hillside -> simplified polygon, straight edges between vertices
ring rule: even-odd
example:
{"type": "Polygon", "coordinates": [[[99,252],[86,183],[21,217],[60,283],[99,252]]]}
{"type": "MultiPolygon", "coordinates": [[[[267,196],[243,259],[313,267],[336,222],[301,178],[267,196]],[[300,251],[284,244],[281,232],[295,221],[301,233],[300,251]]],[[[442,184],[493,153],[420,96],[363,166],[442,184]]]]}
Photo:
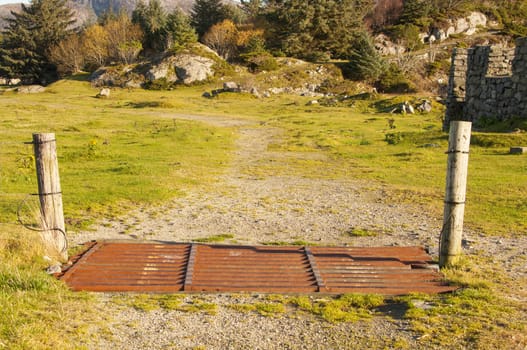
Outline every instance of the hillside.
{"type": "MultiPolygon", "coordinates": [[[[499,9],[500,1],[450,4],[434,3],[422,9],[415,4],[423,4],[423,0],[391,1],[379,1],[373,10],[370,4],[355,6],[348,2],[330,2],[321,7],[317,1],[307,1],[297,8],[294,2],[285,2],[279,5],[273,1],[260,3],[259,7],[250,7],[254,2],[233,3],[209,2],[198,3],[191,18],[183,13],[169,12],[176,7],[189,11],[193,1],[168,0],[148,4],[136,10],[132,21],[127,14],[138,4],[137,0],[82,0],[68,3],[75,11],[78,26],[85,24],[83,31],[52,45],[44,40],[35,40],[44,43],[36,52],[45,52],[43,59],[49,61],[48,72],[38,67],[33,75],[31,67],[12,68],[13,57],[0,62],[0,70],[5,78],[19,78],[27,84],[31,82],[45,84],[81,70],[92,72],[103,67],[142,63],[148,66],[154,60],[174,53],[197,41],[212,49],[227,63],[224,67],[227,71],[240,66],[254,73],[276,69],[277,58],[288,57],[316,64],[336,62],[345,79],[366,83],[380,92],[395,93],[429,92],[445,96],[451,54],[454,47],[495,44],[511,46],[515,38],[527,32],[523,5],[504,5],[499,9]],[[107,17],[96,29],[95,20],[109,9],[115,13],[122,11],[122,16],[107,17]],[[70,45],[80,45],[77,50],[67,50],[70,45]],[[126,28],[120,31],[115,28],[126,28]]],[[[26,44],[22,42],[5,44],[8,50],[26,44]]]]}
{"type": "MultiPolygon", "coordinates": [[[[79,23],[93,22],[96,17],[108,12],[110,8],[116,13],[124,9],[127,13],[131,13],[139,0],[70,0],[70,7],[74,9],[77,21],[79,23]]],[[[161,3],[168,12],[178,8],[189,14],[194,2],[193,0],[161,0],[161,3]]],[[[5,18],[10,16],[11,10],[16,12],[20,10],[20,4],[14,3],[12,4],[0,5],[0,29],[5,28],[6,24],[5,18]]]]}
{"type": "MultiPolygon", "coordinates": [[[[91,10],[98,16],[102,15],[110,9],[117,13],[121,10],[125,10],[126,12],[131,13],[139,1],[137,0],[71,0],[72,2],[77,4],[82,7],[85,7],[91,10]]],[[[161,5],[168,11],[171,11],[176,8],[179,8],[188,13],[193,5],[194,0],[160,0],[161,5]]]]}
{"type": "Polygon", "coordinates": [[[12,11],[16,12],[20,10],[20,4],[8,4],[4,5],[0,5],[0,28],[4,28],[6,24],[5,18],[7,18],[11,16],[12,11]]]}

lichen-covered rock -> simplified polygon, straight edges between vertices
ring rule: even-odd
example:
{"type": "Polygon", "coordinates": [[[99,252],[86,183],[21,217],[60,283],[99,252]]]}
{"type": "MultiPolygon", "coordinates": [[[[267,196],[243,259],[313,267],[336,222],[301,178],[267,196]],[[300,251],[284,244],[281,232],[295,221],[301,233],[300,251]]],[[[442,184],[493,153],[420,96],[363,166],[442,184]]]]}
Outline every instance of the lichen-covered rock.
{"type": "Polygon", "coordinates": [[[190,84],[207,80],[214,75],[213,67],[215,62],[211,58],[203,57],[199,55],[190,53],[183,53],[163,58],[160,62],[152,65],[145,75],[146,81],[152,81],[160,79],[164,79],[171,84],[176,82],[186,84],[190,84]]]}
{"type": "Polygon", "coordinates": [[[170,58],[163,60],[157,64],[153,65],[145,74],[145,79],[148,81],[153,81],[161,79],[166,79],[167,82],[173,82],[177,81],[177,77],[174,70],[173,63],[170,58]]]}
{"type": "Polygon", "coordinates": [[[212,59],[196,55],[188,54],[180,55],[175,57],[175,68],[177,76],[179,81],[185,84],[191,84],[195,82],[205,81],[206,80],[213,76],[214,72],[213,67],[215,62],[212,59]]]}

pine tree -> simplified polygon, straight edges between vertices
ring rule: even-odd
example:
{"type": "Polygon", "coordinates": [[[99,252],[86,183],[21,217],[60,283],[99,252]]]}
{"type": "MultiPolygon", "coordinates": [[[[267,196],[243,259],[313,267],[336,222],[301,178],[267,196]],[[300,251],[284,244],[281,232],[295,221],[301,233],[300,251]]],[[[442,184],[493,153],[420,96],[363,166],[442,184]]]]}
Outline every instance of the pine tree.
{"type": "Polygon", "coordinates": [[[187,44],[197,42],[197,36],[196,32],[190,23],[190,18],[180,10],[176,9],[172,13],[168,15],[166,28],[168,48],[171,48],[176,51],[186,46],[187,44]]]}
{"type": "Polygon", "coordinates": [[[206,33],[209,28],[213,25],[223,21],[223,20],[227,19],[225,10],[221,0],[196,0],[192,9],[191,16],[191,23],[196,30],[200,38],[206,33]]]}
{"type": "Polygon", "coordinates": [[[346,56],[353,38],[353,33],[363,27],[363,20],[366,15],[374,6],[374,0],[291,0],[287,1],[269,0],[266,10],[266,17],[268,22],[269,48],[282,50],[285,54],[297,57],[310,59],[331,58],[329,57],[342,58],[346,56]]]}
{"type": "Polygon", "coordinates": [[[375,48],[372,37],[365,31],[360,31],[355,34],[354,42],[349,54],[349,62],[348,66],[351,78],[355,80],[365,80],[373,82],[379,78],[385,71],[387,66],[386,63],[375,48]]]}
{"type": "Polygon", "coordinates": [[[150,0],[147,6],[142,0],[140,0],[132,14],[132,23],[139,25],[143,31],[144,35],[142,44],[144,49],[150,49],[160,51],[164,50],[166,47],[166,28],[167,16],[161,5],[160,0],[150,0]]]}
{"type": "Polygon", "coordinates": [[[18,13],[12,12],[12,18],[7,19],[8,26],[3,33],[3,40],[0,46],[0,76],[12,78],[19,78],[27,82],[38,82],[45,84],[58,78],[56,68],[51,62],[49,55],[49,50],[72,33],[73,13],[66,5],[66,0],[35,0],[29,5],[22,4],[22,11],[18,13]]]}
{"type": "Polygon", "coordinates": [[[405,0],[403,5],[403,9],[401,15],[399,19],[399,23],[404,24],[418,24],[421,18],[427,15],[427,11],[428,7],[426,1],[420,0],[405,0]]]}
{"type": "Polygon", "coordinates": [[[264,0],[242,0],[240,1],[242,10],[244,11],[249,21],[250,21],[254,22],[261,13],[264,3],[263,5],[264,0]]]}

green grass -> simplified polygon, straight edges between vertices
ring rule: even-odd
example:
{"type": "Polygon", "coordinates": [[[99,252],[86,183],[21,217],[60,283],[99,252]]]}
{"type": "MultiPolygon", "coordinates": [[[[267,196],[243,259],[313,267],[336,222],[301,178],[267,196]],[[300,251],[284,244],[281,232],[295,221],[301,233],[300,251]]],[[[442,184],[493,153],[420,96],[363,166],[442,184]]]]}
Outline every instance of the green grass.
{"type": "MultiPolygon", "coordinates": [[[[1,169],[18,170],[12,174],[2,174],[2,181],[9,181],[9,187],[24,192],[34,190],[30,165],[31,147],[20,143],[29,140],[32,131],[48,130],[56,132],[58,137],[61,172],[70,171],[70,165],[86,165],[73,174],[62,175],[66,197],[68,181],[74,176],[75,191],[88,187],[89,197],[84,199],[76,193],[66,200],[67,211],[77,207],[72,201],[87,203],[96,208],[109,198],[92,198],[95,192],[101,196],[123,197],[133,201],[140,201],[172,195],[173,188],[156,188],[148,185],[165,183],[142,177],[143,183],[124,191],[114,188],[105,188],[106,179],[119,175],[123,180],[133,182],[134,174],[145,172],[151,176],[159,176],[171,170],[166,168],[149,168],[159,162],[163,165],[172,164],[177,176],[177,167],[192,172],[186,167],[197,165],[198,161],[181,162],[178,158],[191,156],[184,147],[192,147],[195,156],[202,148],[196,144],[202,140],[206,147],[217,131],[209,126],[203,126],[206,130],[195,129],[193,123],[159,117],[171,113],[184,113],[228,115],[261,120],[269,125],[281,127],[286,131],[283,139],[270,147],[276,150],[326,153],[331,156],[330,167],[321,161],[299,160],[282,165],[259,166],[256,172],[264,174],[272,171],[291,172],[303,172],[310,176],[349,177],[372,180],[393,186],[395,201],[399,191],[415,194],[406,199],[425,203],[440,202],[443,192],[446,163],[444,153],[448,136],[440,131],[442,110],[438,105],[430,115],[393,115],[378,112],[406,98],[391,98],[379,101],[358,101],[351,107],[337,107],[305,106],[306,98],[287,96],[258,100],[246,95],[224,94],[215,99],[204,99],[199,96],[210,86],[182,88],[172,92],[131,91],[114,89],[109,100],[93,99],[96,92],[87,83],[67,80],[54,84],[47,94],[24,96],[6,93],[0,98],[7,101],[5,110],[10,114],[2,119],[4,141],[20,142],[11,153],[12,159],[1,169]],[[77,178],[99,162],[103,168],[101,181],[77,178]],[[191,138],[192,143],[175,143],[171,137],[174,133],[191,138]],[[395,145],[386,142],[387,134],[398,134],[403,138],[395,145]],[[159,150],[168,148],[172,151],[181,151],[181,155],[158,154],[159,150]],[[198,135],[193,136],[187,134],[189,128],[198,135]],[[101,191],[92,191],[102,184],[101,191]]],[[[505,231],[520,232],[526,227],[518,220],[525,212],[524,208],[517,209],[514,204],[525,191],[525,163],[507,154],[507,144],[522,144],[526,142],[526,134],[474,134],[476,141],[471,154],[469,188],[467,210],[467,223],[485,228],[488,233],[505,231]],[[513,220],[487,219],[484,212],[486,193],[496,198],[509,183],[509,176],[513,176],[517,185],[509,189],[512,203],[498,203],[497,212],[503,211],[514,215],[513,220]]],[[[208,157],[222,162],[226,161],[224,157],[208,157]]],[[[224,140],[224,146],[228,147],[229,140],[224,140]]],[[[180,180],[192,182],[189,177],[180,180]]]]}
{"type": "Polygon", "coordinates": [[[270,294],[262,298],[234,304],[227,305],[227,307],[242,313],[247,313],[254,312],[267,317],[277,317],[282,315],[289,317],[303,313],[311,314],[329,323],[349,322],[353,322],[370,319],[376,314],[375,309],[385,303],[385,299],[381,296],[368,294],[347,294],[339,296],[319,296],[313,297],[305,295],[293,296],[287,296],[274,294],[270,294]]]}
{"type": "Polygon", "coordinates": [[[86,293],[74,293],[68,290],[64,284],[44,272],[47,263],[42,259],[43,251],[39,243],[37,233],[23,231],[19,228],[1,225],[10,232],[0,231],[0,349],[21,349],[82,348],[97,341],[100,334],[94,336],[90,331],[90,326],[105,327],[106,316],[97,312],[93,297],[86,293]]]}
{"type": "Polygon", "coordinates": [[[503,284],[512,283],[501,272],[499,268],[493,267],[488,261],[467,259],[455,268],[444,271],[448,279],[463,287],[454,293],[442,295],[412,295],[395,298],[395,302],[404,304],[407,308],[403,317],[411,323],[413,330],[419,334],[420,343],[427,347],[487,349],[500,349],[505,343],[510,349],[521,348],[527,343],[526,326],[524,315],[527,310],[524,303],[510,299],[503,284]]]}
{"type": "MultiPolygon", "coordinates": [[[[201,123],[166,117],[162,114],[168,108],[158,108],[158,102],[153,99],[154,93],[135,94],[116,91],[113,97],[107,100],[94,99],[95,91],[86,83],[70,81],[61,81],[52,86],[48,92],[35,97],[7,94],[0,96],[6,103],[1,122],[2,138],[7,144],[0,153],[0,192],[18,194],[36,192],[36,182],[33,169],[32,146],[23,143],[30,140],[33,132],[55,132],[57,140],[57,149],[66,217],[68,222],[75,225],[86,227],[97,217],[104,215],[111,217],[126,209],[139,203],[154,203],[175,197],[191,187],[205,184],[215,178],[228,163],[233,140],[231,131],[225,128],[217,128],[201,123]]],[[[14,222],[14,213],[19,197],[14,196],[13,201],[0,201],[0,217],[3,222],[14,222]]],[[[161,93],[157,93],[156,99],[165,100],[161,93]]]]}
{"type": "Polygon", "coordinates": [[[377,232],[372,231],[367,229],[357,228],[352,228],[347,232],[345,233],[351,237],[370,237],[377,236],[377,232]]]}
{"type": "Polygon", "coordinates": [[[359,320],[368,319],[372,317],[374,313],[373,309],[384,304],[384,299],[381,295],[361,294],[345,294],[335,298],[326,298],[314,300],[306,296],[292,297],[288,302],[304,311],[312,313],[331,323],[342,322],[354,322],[359,320]]]}
{"type": "Polygon", "coordinates": [[[210,237],[200,238],[194,239],[195,242],[204,243],[216,243],[223,242],[226,240],[235,238],[233,234],[217,234],[219,235],[208,236],[210,237]]]}
{"type": "MultiPolygon", "coordinates": [[[[35,193],[37,189],[32,146],[24,143],[30,141],[34,132],[55,132],[57,140],[57,148],[67,228],[88,227],[90,223],[105,216],[110,218],[139,204],[155,204],[179,195],[196,186],[206,188],[228,165],[234,139],[231,129],[165,116],[178,110],[184,100],[171,102],[164,93],[144,92],[135,93],[124,90],[112,90],[112,97],[104,100],[94,98],[97,92],[86,82],[75,80],[63,80],[49,87],[46,93],[31,96],[5,93],[0,96],[2,107],[0,122],[2,145],[0,155],[0,248],[0,348],[17,349],[81,348],[98,338],[89,333],[90,324],[104,328],[105,316],[103,312],[96,312],[97,303],[87,294],[70,292],[64,285],[42,271],[47,263],[41,259],[44,254],[37,234],[15,225],[17,206],[27,193],[35,193]]],[[[178,305],[177,301],[164,299],[157,303],[163,307],[190,312],[204,310],[212,315],[215,311],[215,305],[201,302],[178,305]]],[[[150,305],[147,301],[137,300],[133,307],[147,309],[150,305]]]]}

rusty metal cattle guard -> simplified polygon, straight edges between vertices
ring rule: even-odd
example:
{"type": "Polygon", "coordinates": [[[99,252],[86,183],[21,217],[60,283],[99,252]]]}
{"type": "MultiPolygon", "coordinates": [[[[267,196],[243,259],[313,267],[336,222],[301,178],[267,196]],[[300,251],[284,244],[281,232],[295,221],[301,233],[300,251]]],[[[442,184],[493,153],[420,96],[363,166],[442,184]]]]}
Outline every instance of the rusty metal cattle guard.
{"type": "Polygon", "coordinates": [[[126,241],[89,242],[87,251],[77,257],[73,265],[59,277],[74,290],[98,291],[177,292],[241,292],[302,293],[377,293],[387,295],[398,295],[412,292],[439,293],[451,291],[456,288],[445,283],[440,272],[430,268],[431,257],[420,247],[377,247],[373,248],[343,247],[254,246],[211,245],[183,243],[137,243],[126,241]]]}

